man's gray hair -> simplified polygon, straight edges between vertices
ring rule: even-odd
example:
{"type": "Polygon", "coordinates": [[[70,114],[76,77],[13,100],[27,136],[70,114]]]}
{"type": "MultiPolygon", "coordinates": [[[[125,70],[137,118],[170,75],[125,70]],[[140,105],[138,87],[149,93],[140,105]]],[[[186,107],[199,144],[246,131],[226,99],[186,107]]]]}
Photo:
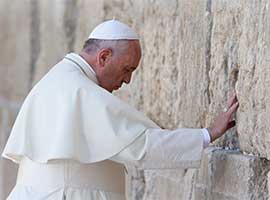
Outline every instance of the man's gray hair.
{"type": "Polygon", "coordinates": [[[128,40],[107,40],[93,39],[89,39],[84,43],[83,48],[83,50],[87,53],[95,53],[102,49],[106,48],[110,48],[112,50],[113,54],[120,54],[126,51],[128,47],[128,40]]]}

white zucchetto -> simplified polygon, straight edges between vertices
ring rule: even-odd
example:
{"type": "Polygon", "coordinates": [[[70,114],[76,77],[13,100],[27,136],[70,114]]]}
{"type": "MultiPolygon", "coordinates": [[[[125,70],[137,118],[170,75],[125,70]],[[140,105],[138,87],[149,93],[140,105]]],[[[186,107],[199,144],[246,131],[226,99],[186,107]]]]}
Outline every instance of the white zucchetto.
{"type": "Polygon", "coordinates": [[[89,39],[111,40],[139,40],[139,36],[127,25],[123,23],[113,19],[113,20],[106,21],[98,25],[90,34],[88,38],[89,39]]]}

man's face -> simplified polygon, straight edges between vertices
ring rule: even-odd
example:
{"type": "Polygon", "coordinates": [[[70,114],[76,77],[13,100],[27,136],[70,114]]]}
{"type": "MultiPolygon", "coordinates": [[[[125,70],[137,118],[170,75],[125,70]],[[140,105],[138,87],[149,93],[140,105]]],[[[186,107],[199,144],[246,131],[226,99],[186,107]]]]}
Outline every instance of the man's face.
{"type": "Polygon", "coordinates": [[[138,41],[130,41],[127,49],[123,52],[114,54],[110,57],[109,58],[105,64],[101,73],[100,74],[99,80],[101,87],[102,87],[110,92],[119,89],[122,85],[124,83],[128,84],[130,82],[133,71],[136,69],[139,63],[141,56],[141,51],[140,46],[138,41]]]}

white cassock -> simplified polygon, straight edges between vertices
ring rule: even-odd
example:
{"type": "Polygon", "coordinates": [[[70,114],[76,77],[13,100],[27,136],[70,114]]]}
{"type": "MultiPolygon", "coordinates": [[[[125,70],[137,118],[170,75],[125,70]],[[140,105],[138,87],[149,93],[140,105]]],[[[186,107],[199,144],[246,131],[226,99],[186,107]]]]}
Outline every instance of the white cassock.
{"type": "Polygon", "coordinates": [[[125,200],[124,165],[132,165],[142,169],[194,168],[199,166],[204,145],[209,143],[209,135],[205,129],[177,129],[173,131],[161,129],[154,122],[107,91],[99,86],[94,72],[85,60],[77,54],[71,53],[51,69],[33,88],[26,98],[18,115],[2,156],[20,164],[16,184],[8,198],[10,200],[60,200],[64,199],[71,200],[125,200]]]}

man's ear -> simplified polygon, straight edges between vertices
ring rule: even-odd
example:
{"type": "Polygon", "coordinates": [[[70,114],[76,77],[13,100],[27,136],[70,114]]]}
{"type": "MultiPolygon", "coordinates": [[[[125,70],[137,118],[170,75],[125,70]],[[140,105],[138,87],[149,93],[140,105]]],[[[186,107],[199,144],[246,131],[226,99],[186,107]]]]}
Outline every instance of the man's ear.
{"type": "Polygon", "coordinates": [[[108,48],[104,49],[103,49],[98,52],[98,64],[103,67],[103,65],[104,67],[106,63],[111,59],[112,55],[112,50],[108,48]]]}

